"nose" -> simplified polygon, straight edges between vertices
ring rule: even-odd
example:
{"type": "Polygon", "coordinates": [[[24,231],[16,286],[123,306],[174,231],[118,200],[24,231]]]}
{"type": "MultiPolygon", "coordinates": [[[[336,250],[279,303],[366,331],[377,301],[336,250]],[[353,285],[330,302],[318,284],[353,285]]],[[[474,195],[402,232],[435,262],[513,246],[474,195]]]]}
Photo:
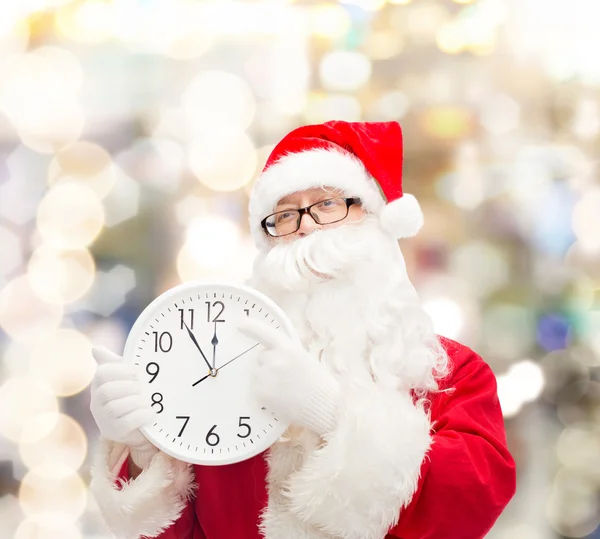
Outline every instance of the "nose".
{"type": "Polygon", "coordinates": [[[308,212],[302,216],[299,229],[298,228],[297,234],[300,236],[305,236],[309,234],[320,227],[308,212]]]}

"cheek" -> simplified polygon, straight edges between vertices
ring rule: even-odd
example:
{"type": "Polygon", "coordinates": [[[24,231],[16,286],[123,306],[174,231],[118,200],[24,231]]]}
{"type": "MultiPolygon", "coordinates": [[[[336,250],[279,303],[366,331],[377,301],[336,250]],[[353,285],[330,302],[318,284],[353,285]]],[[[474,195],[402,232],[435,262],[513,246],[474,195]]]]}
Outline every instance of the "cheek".
{"type": "Polygon", "coordinates": [[[354,221],[358,221],[362,219],[365,215],[365,211],[359,206],[354,205],[350,207],[348,215],[347,220],[354,221]]]}

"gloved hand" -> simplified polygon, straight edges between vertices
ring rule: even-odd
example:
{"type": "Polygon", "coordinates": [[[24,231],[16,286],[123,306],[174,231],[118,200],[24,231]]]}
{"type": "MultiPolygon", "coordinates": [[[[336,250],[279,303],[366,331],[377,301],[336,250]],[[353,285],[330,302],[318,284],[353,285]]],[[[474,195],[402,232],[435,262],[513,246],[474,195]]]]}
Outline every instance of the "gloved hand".
{"type": "Polygon", "coordinates": [[[142,386],[136,375],[132,365],[125,362],[122,357],[103,348],[93,348],[92,353],[98,364],[97,370],[91,384],[91,395],[90,410],[99,428],[101,434],[104,438],[127,445],[130,449],[130,456],[136,465],[143,469],[148,464],[158,449],[147,440],[138,429],[152,423],[154,414],[149,405],[145,403],[142,394],[142,386]]]}
{"type": "Polygon", "coordinates": [[[298,340],[293,340],[274,328],[264,323],[246,319],[238,328],[241,333],[263,345],[263,349],[259,353],[251,381],[256,399],[279,418],[310,429],[322,436],[335,429],[340,395],[339,385],[331,373],[314,357],[307,352],[298,340]]]}

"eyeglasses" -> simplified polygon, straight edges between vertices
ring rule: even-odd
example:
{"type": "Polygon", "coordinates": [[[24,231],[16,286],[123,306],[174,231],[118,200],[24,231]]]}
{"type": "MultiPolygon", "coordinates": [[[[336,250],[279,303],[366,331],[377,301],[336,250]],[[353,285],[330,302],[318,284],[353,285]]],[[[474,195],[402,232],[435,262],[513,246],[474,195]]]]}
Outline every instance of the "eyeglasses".
{"type": "Polygon", "coordinates": [[[330,224],[344,220],[347,216],[351,205],[361,203],[361,199],[356,197],[350,198],[340,198],[342,197],[324,200],[303,208],[285,210],[271,214],[261,221],[261,226],[269,236],[276,237],[284,236],[295,233],[300,227],[301,221],[304,214],[308,213],[317,224],[323,225],[330,224]]]}

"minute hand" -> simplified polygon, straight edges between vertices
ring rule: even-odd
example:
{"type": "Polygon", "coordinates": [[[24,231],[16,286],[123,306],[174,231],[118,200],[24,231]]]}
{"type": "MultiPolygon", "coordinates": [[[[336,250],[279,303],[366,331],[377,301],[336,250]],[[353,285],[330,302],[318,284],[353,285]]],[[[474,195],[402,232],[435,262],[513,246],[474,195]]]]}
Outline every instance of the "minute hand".
{"type": "Polygon", "coordinates": [[[184,320],[183,322],[184,326],[185,326],[188,333],[188,334],[195,345],[200,352],[210,371],[212,368],[210,364],[202,350],[199,345],[195,337],[185,322],[184,320]]]}

